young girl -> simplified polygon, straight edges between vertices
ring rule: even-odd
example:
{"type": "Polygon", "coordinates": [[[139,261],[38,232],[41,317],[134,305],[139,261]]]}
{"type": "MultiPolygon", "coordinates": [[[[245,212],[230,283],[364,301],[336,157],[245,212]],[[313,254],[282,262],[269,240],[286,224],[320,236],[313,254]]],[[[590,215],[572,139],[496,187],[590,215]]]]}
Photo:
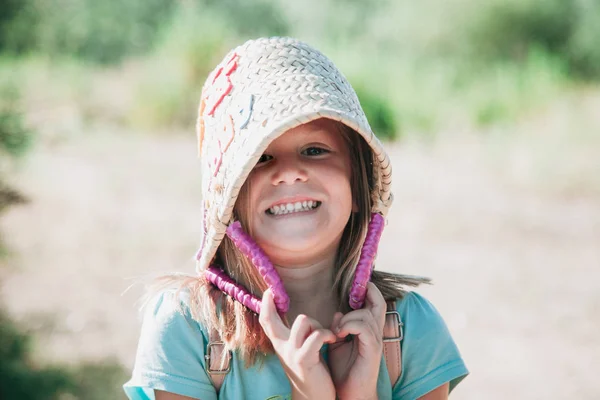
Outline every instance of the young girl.
{"type": "Polygon", "coordinates": [[[370,127],[352,87],[328,58],[306,44],[287,37],[252,40],[231,51],[209,76],[202,91],[197,129],[202,169],[203,203],[202,238],[197,257],[197,275],[164,277],[147,305],[133,375],[123,387],[130,399],[394,399],[443,399],[469,373],[440,315],[428,301],[416,293],[404,290],[405,285],[415,286],[428,280],[371,270],[385,218],[392,201],[390,160],[370,127]]]}

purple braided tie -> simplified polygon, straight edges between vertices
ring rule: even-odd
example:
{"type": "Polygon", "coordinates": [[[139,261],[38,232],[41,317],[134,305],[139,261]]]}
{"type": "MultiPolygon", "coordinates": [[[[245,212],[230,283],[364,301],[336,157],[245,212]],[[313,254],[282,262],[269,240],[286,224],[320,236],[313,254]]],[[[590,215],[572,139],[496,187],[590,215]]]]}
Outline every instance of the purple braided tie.
{"type": "Polygon", "coordinates": [[[355,278],[350,291],[349,302],[351,308],[356,310],[362,308],[365,301],[367,290],[367,285],[371,276],[373,268],[373,264],[385,222],[383,216],[377,213],[373,213],[369,224],[365,241],[361,250],[361,254],[355,272],[355,278]]]}
{"type": "Polygon", "coordinates": [[[251,237],[243,230],[240,222],[236,221],[228,226],[226,233],[236,246],[254,265],[266,283],[272,290],[276,307],[280,313],[287,313],[290,301],[281,279],[277,272],[265,253],[251,237]]]}
{"type": "Polygon", "coordinates": [[[210,282],[216,286],[222,291],[241,303],[257,314],[260,314],[261,302],[258,298],[251,294],[244,288],[237,283],[220,268],[212,265],[205,271],[205,275],[210,282]]]}

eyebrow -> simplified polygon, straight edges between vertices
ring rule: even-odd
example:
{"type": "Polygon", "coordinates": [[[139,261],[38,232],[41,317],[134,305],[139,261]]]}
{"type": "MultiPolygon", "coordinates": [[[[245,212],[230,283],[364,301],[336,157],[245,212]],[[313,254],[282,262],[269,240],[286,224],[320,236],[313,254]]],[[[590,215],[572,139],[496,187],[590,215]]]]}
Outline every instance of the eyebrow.
{"type": "Polygon", "coordinates": [[[323,136],[328,138],[331,136],[328,134],[333,133],[328,130],[323,128],[318,128],[320,129],[313,130],[303,135],[304,136],[310,137],[320,135],[318,136],[323,136]]]}

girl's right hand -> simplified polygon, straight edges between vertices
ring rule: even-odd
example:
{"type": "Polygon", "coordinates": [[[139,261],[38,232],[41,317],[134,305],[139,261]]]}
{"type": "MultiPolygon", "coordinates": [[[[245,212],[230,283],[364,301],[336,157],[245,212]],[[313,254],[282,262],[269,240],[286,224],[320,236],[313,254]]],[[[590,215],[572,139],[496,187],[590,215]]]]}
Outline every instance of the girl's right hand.
{"type": "Polygon", "coordinates": [[[265,333],[269,338],[283,366],[292,388],[292,399],[335,399],[336,394],[334,385],[328,369],[319,351],[324,343],[332,343],[336,341],[336,337],[330,329],[325,329],[315,320],[305,315],[299,315],[289,329],[278,314],[270,288],[263,295],[259,321],[265,333]]]}

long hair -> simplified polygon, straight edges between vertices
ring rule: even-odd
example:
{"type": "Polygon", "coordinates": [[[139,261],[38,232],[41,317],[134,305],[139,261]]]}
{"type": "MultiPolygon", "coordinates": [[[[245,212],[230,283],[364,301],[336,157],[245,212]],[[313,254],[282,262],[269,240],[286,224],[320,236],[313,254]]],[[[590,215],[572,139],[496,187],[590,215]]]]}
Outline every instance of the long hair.
{"type": "MultiPolygon", "coordinates": [[[[180,277],[166,276],[159,279],[153,291],[175,286],[178,291],[185,290],[189,292],[191,316],[204,326],[218,331],[227,351],[237,351],[248,367],[273,352],[272,345],[259,323],[257,315],[216,288],[202,276],[196,277],[180,277]]],[[[343,124],[335,123],[344,138],[351,161],[351,189],[354,203],[358,206],[358,211],[352,213],[344,229],[336,257],[333,272],[333,288],[338,297],[342,313],[350,311],[348,300],[351,286],[370,218],[372,202],[371,194],[373,187],[373,154],[371,148],[357,132],[343,124]]],[[[237,248],[226,235],[217,250],[215,262],[223,268],[227,274],[253,294],[260,298],[267,285],[252,264],[237,248]]],[[[374,270],[371,279],[386,300],[401,298],[406,294],[405,286],[416,286],[422,283],[429,283],[429,279],[374,270]]],[[[247,211],[249,206],[248,185],[244,184],[241,189],[234,210],[234,217],[241,222],[242,226],[250,235],[247,211]]],[[[222,363],[228,352],[224,350],[222,363]]]]}

